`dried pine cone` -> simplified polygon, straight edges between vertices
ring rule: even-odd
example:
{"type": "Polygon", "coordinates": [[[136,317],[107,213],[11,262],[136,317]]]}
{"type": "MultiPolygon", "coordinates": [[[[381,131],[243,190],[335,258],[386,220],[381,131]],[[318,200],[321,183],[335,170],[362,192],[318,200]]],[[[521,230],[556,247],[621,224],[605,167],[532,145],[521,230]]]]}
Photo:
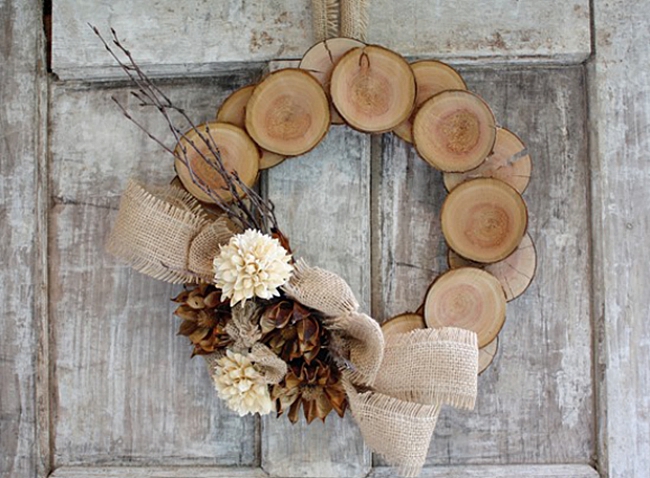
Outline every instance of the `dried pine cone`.
{"type": "Polygon", "coordinates": [[[339,371],[334,367],[317,359],[310,364],[292,365],[283,382],[273,386],[271,397],[276,400],[278,416],[283,414],[288,408],[288,418],[293,423],[297,422],[301,403],[307,423],[311,423],[315,418],[319,418],[323,421],[333,409],[342,418],[348,405],[345,391],[341,383],[339,371]]]}
{"type": "Polygon", "coordinates": [[[324,421],[327,416],[333,409],[342,417],[347,407],[346,395],[340,380],[340,373],[335,364],[337,357],[332,356],[330,334],[322,325],[322,314],[299,303],[285,298],[267,307],[259,320],[263,335],[262,341],[275,353],[289,365],[289,370],[283,381],[273,386],[272,397],[276,402],[277,411],[279,416],[288,410],[288,417],[293,424],[297,421],[301,404],[307,421],[310,424],[316,417],[324,421]]]}
{"type": "Polygon", "coordinates": [[[210,284],[201,284],[190,289],[185,290],[172,300],[180,304],[174,314],[183,319],[178,334],[188,337],[194,346],[192,355],[206,355],[227,347],[232,344],[232,340],[225,330],[225,326],[231,318],[231,310],[228,300],[222,300],[220,291],[210,284]]]}
{"type": "Polygon", "coordinates": [[[303,358],[309,365],[318,355],[327,338],[327,331],[321,327],[321,317],[319,313],[296,302],[286,299],[275,303],[268,307],[263,313],[260,320],[260,325],[263,335],[262,341],[278,356],[288,363],[296,359],[303,358]]]}

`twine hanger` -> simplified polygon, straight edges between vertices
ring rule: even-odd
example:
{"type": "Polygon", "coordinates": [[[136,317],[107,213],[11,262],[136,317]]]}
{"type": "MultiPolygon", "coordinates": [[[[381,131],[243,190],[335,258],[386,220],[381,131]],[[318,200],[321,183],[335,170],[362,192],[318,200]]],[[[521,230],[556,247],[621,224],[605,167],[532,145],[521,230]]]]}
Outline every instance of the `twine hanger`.
{"type": "Polygon", "coordinates": [[[367,38],[369,0],[312,0],[312,15],[314,35],[315,42],[320,42],[329,38],[338,37],[344,37],[356,39],[365,42],[367,38]]]}

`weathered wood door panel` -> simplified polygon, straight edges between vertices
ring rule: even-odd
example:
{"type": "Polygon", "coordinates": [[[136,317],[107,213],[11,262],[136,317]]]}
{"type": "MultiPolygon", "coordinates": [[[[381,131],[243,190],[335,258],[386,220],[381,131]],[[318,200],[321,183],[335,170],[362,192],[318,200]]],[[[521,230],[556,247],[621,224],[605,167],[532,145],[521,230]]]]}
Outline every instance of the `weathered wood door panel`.
{"type": "MultiPolygon", "coordinates": [[[[241,63],[299,59],[312,43],[311,0],[275,0],[257,1],[223,0],[207,2],[202,0],[165,0],[149,1],[114,0],[105,4],[72,0],[53,0],[53,70],[63,79],[100,79],[122,75],[86,26],[88,22],[101,26],[111,25],[134,45],[139,45],[140,62],[150,70],[165,75],[213,73],[220,70],[241,67],[241,63]]],[[[448,2],[424,0],[373,0],[369,15],[369,40],[412,56],[433,56],[473,62],[486,60],[520,62],[582,62],[590,54],[589,0],[556,1],[512,0],[487,1],[457,0],[448,2]]]]}
{"type": "MultiPolygon", "coordinates": [[[[293,427],[283,420],[264,418],[259,439],[253,419],[242,420],[220,407],[199,360],[189,361],[185,340],[174,336],[175,326],[167,300],[175,289],[132,272],[103,253],[103,246],[120,191],[131,174],[152,181],[166,181],[172,169],[157,147],[129,125],[110,103],[111,94],[128,101],[123,86],[98,88],[61,84],[53,85],[51,123],[52,189],[55,205],[51,213],[51,272],[59,279],[50,287],[56,371],[55,461],[60,466],[133,463],[147,465],[256,465],[255,449],[261,448],[261,466],[273,476],[364,476],[370,468],[369,457],[355,427],[348,420],[293,427]],[[122,144],[110,146],[118,136],[122,144]]],[[[593,445],[589,296],[589,282],[580,280],[587,273],[589,253],[586,178],[587,166],[583,69],[575,69],[467,70],[470,87],[483,94],[493,106],[501,124],[521,133],[528,144],[535,163],[535,176],[528,192],[532,230],[541,260],[538,278],[525,297],[511,304],[497,365],[482,376],[478,410],[472,413],[449,411],[442,415],[428,464],[490,464],[562,462],[588,462],[593,445]]],[[[286,226],[297,254],[347,277],[366,311],[370,304],[370,268],[373,260],[381,272],[375,281],[373,314],[380,319],[418,306],[431,279],[446,267],[446,250],[439,231],[439,209],[445,194],[440,175],[415,156],[413,148],[386,134],[371,164],[371,137],[335,126],[324,143],[307,156],[290,160],[265,175],[264,188],[277,205],[279,221],[286,226]],[[371,198],[371,168],[379,180],[372,183],[374,203],[371,198]],[[371,252],[371,234],[376,240],[371,252]]],[[[258,70],[213,80],[193,80],[171,83],[165,88],[200,121],[211,118],[220,99],[230,90],[254,80],[258,70]]],[[[148,126],[163,135],[165,125],[152,115],[142,115],[148,126]]]]}
{"type": "MultiPolygon", "coordinates": [[[[394,476],[378,457],[371,457],[351,420],[328,419],[328,423],[290,426],[284,419],[240,419],[219,404],[201,359],[190,360],[185,338],[177,337],[169,299],[177,289],[138,275],[103,252],[123,186],[131,175],[153,183],[170,180],[171,164],[158,147],[124,119],[109,98],[114,95],[135,110],[126,82],[102,82],[117,75],[84,23],[113,24],[151,71],[161,74],[160,85],[198,121],[213,119],[217,105],[235,88],[259,79],[269,59],[297,57],[310,43],[308,2],[171,1],[90,3],[54,0],[53,69],[63,80],[45,74],[41,3],[0,0],[0,209],[3,313],[0,319],[0,477],[12,477],[257,477],[394,476]]],[[[594,1],[590,28],[589,2],[500,0],[495,2],[376,1],[371,14],[370,38],[411,55],[449,58],[479,64],[462,70],[470,87],[488,99],[500,123],[523,136],[534,161],[533,179],[526,194],[539,261],[537,278],[525,296],[510,304],[496,363],[480,378],[478,408],[472,412],[443,410],[422,477],[596,477],[595,466],[608,477],[650,476],[648,437],[650,381],[646,368],[648,343],[645,245],[647,233],[647,150],[650,79],[646,71],[650,19],[642,2],[594,1]],[[490,67],[484,60],[530,63],[526,66],[490,67]],[[592,33],[596,50],[588,65],[578,64],[590,55],[592,33]],[[454,11],[468,11],[461,21],[454,11]]],[[[262,177],[262,190],[273,198],[298,254],[347,278],[364,308],[379,320],[419,305],[428,282],[445,267],[446,248],[440,238],[439,210],[444,194],[440,175],[416,157],[412,149],[390,135],[370,137],[336,126],[322,145],[307,156],[289,161],[262,177]]],[[[153,113],[138,118],[163,138],[166,127],[153,113]]]]}
{"type": "MultiPolygon", "coordinates": [[[[113,95],[133,108],[135,100],[124,86],[107,86],[100,89],[53,83],[51,94],[51,187],[53,206],[50,212],[50,272],[53,279],[50,296],[55,405],[56,413],[53,422],[54,458],[56,466],[130,463],[148,465],[256,465],[258,426],[254,418],[241,419],[227,410],[215,395],[203,359],[190,360],[186,341],[176,335],[178,321],[170,316],[174,308],[169,300],[179,289],[136,274],[105,253],[104,248],[122,189],[129,176],[163,183],[170,180],[171,164],[156,144],[134,131],[111,101],[113,95]]],[[[252,81],[260,75],[254,70],[218,79],[164,86],[171,97],[192,112],[197,122],[214,118],[215,107],[235,86],[252,81]]],[[[151,130],[164,137],[166,127],[154,114],[140,117],[151,130]]]]}
{"type": "MultiPolygon", "coordinates": [[[[294,255],[346,277],[362,308],[368,311],[370,304],[370,267],[371,261],[370,238],[370,137],[341,126],[333,126],[325,140],[313,151],[299,158],[289,159],[266,174],[265,188],[268,196],[276,205],[276,214],[291,242],[294,255]]],[[[335,476],[361,477],[367,475],[372,464],[370,455],[349,415],[343,421],[333,416],[324,424],[314,422],[308,426],[302,416],[298,424],[292,425],[287,419],[263,418],[262,449],[262,468],[273,476],[291,477],[310,476],[330,477],[335,476]]]]}
{"type": "Polygon", "coordinates": [[[39,248],[44,246],[42,224],[44,191],[42,171],[44,152],[42,120],[46,110],[45,81],[42,66],[44,47],[40,6],[34,1],[23,6],[11,1],[0,1],[0,232],[2,239],[0,243],[0,379],[0,477],[33,476],[46,470],[49,451],[46,428],[40,420],[42,407],[47,407],[48,399],[39,386],[46,373],[40,365],[39,354],[47,355],[47,308],[44,291],[43,263],[39,256],[39,248]]]}
{"type": "MultiPolygon", "coordinates": [[[[529,211],[529,232],[534,239],[539,259],[535,281],[523,296],[508,304],[506,323],[500,335],[500,348],[494,364],[479,379],[479,394],[476,411],[469,413],[448,409],[442,412],[430,451],[428,464],[466,464],[560,462],[589,462],[594,447],[590,301],[590,244],[588,210],[588,156],[586,134],[584,70],[580,67],[557,69],[468,70],[463,73],[470,89],[482,95],[494,110],[498,123],[518,133],[526,144],[533,160],[533,176],[525,195],[529,211]]],[[[385,135],[379,171],[377,218],[379,232],[376,253],[380,275],[374,282],[375,317],[382,319],[418,307],[431,280],[447,269],[447,248],[441,237],[439,214],[445,195],[442,175],[423,162],[411,147],[392,135],[385,135]]]]}
{"type": "MultiPolygon", "coordinates": [[[[127,101],[128,88],[79,86],[62,83],[52,87],[52,194],[56,201],[51,216],[51,276],[60,278],[51,290],[52,318],[57,362],[54,375],[58,393],[54,457],[58,466],[132,463],[146,465],[259,465],[273,476],[366,476],[371,459],[350,419],[309,426],[268,418],[262,419],[260,436],[252,419],[241,420],[219,406],[199,360],[190,363],[184,339],[175,337],[169,298],[175,290],[124,268],[101,253],[121,190],[131,174],[150,181],[167,181],[172,168],[156,146],[130,125],[110,103],[111,94],[127,101]]],[[[529,194],[532,233],[542,258],[539,277],[527,296],[511,305],[497,366],[481,377],[481,395],[476,413],[444,412],[428,464],[490,464],[562,462],[588,462],[594,441],[590,364],[589,283],[581,280],[588,268],[588,236],[575,233],[587,228],[587,166],[583,71],[579,68],[500,71],[485,69],[467,71],[469,86],[487,97],[501,123],[522,134],[534,157],[535,175],[529,194]],[[539,347],[546,342],[554,344],[553,349],[539,347]],[[554,304],[565,304],[562,311],[554,310],[554,304]],[[571,191],[571,201],[565,201],[565,191],[571,191]]],[[[374,144],[374,163],[371,159],[371,137],[334,126],[325,142],[305,157],[289,160],[263,176],[263,189],[277,203],[279,220],[285,225],[298,255],[346,276],[367,311],[374,283],[374,315],[380,319],[418,306],[431,279],[445,268],[446,249],[440,235],[438,214],[445,194],[440,175],[415,156],[412,149],[388,134],[374,144]],[[370,277],[372,262],[380,273],[370,277]]],[[[217,80],[192,80],[168,83],[166,89],[200,121],[212,118],[219,101],[231,90],[254,80],[259,71],[226,75],[217,80]]],[[[152,114],[143,115],[146,125],[163,135],[165,126],[152,114]]]]}

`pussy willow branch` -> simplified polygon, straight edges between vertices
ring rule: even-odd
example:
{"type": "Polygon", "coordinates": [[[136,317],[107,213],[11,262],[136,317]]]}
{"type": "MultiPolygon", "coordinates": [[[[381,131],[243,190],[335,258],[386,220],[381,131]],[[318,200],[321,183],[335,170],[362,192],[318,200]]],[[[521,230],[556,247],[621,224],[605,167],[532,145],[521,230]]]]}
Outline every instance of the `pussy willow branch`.
{"type": "Polygon", "coordinates": [[[134,119],[125,107],[114,97],[111,98],[118,106],[126,118],[140,129],[166,152],[178,159],[188,169],[192,182],[214,202],[235,224],[243,229],[250,228],[257,229],[265,233],[280,232],[274,212],[274,206],[270,200],[262,198],[259,194],[242,181],[236,172],[229,172],[223,163],[219,149],[207,125],[196,125],[184,109],[177,106],[170,99],[142,70],[136,62],[131,53],[119,40],[115,31],[111,28],[113,46],[127,58],[125,62],[104,38],[96,27],[89,25],[112,57],[127,75],[137,89],[131,93],[137,99],[141,108],[154,108],[163,116],[177,144],[176,149],[172,149],[148,130],[142,123],[134,119]],[[187,150],[195,152],[205,164],[224,180],[225,185],[222,189],[232,195],[232,202],[227,202],[201,178],[197,175],[192,167],[187,150]],[[169,113],[178,114],[187,125],[188,131],[184,132],[175,125],[169,113]],[[199,139],[198,145],[186,135],[192,131],[199,139]]]}

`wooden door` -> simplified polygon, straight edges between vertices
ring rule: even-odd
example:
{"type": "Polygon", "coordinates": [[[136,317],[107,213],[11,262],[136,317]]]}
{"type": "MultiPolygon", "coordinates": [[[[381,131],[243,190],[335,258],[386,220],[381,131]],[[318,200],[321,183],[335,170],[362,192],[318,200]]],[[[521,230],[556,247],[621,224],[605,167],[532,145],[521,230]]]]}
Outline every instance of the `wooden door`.
{"type": "MultiPolygon", "coordinates": [[[[52,1],[51,58],[42,28],[51,6],[34,1],[0,0],[0,172],[3,312],[0,322],[0,477],[388,477],[394,474],[379,457],[371,455],[350,418],[292,426],[283,418],[239,418],[219,403],[201,359],[190,360],[187,340],[177,336],[170,299],[178,289],[136,273],[103,252],[123,187],[130,176],[162,184],[172,176],[171,162],[118,112],[110,97],[138,110],[129,87],[86,24],[115,28],[138,60],[159,79],[160,87],[198,122],[213,119],[218,105],[233,89],[257,81],[265,72],[298,58],[311,44],[309,1],[268,1],[52,1]]],[[[649,78],[646,73],[650,19],[633,15],[644,10],[641,1],[544,1],[446,2],[373,0],[371,7],[369,38],[411,57],[436,57],[458,64],[471,89],[485,97],[496,113],[499,124],[519,133],[533,158],[533,179],[525,195],[539,259],[537,279],[523,297],[510,304],[495,363],[479,380],[479,401],[474,412],[443,411],[431,445],[423,477],[615,477],[650,476],[648,343],[649,339],[646,255],[648,198],[649,78]]],[[[261,176],[262,189],[275,203],[297,254],[346,278],[365,310],[381,321],[397,313],[417,308],[430,281],[446,267],[446,248],[440,234],[439,213],[444,194],[441,177],[393,135],[369,136],[339,126],[310,154],[286,162],[261,176]]],[[[138,119],[161,138],[167,127],[153,114],[141,114],[138,119]]]]}

